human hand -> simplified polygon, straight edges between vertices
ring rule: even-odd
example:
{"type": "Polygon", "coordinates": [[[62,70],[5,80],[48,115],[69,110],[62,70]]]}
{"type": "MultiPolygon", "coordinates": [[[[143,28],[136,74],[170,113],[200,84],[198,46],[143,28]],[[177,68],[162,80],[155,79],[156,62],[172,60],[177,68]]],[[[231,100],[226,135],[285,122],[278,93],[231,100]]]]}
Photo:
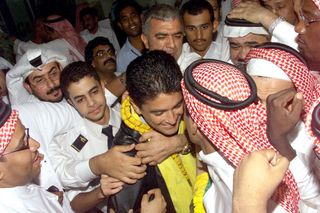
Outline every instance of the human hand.
{"type": "Polygon", "coordinates": [[[163,196],[162,195],[160,189],[156,188],[158,189],[153,189],[147,192],[149,193],[145,194],[144,195],[141,202],[141,213],[147,213],[151,212],[158,213],[165,213],[166,211],[166,203],[163,196]],[[150,199],[150,195],[155,197],[152,199],[150,199]],[[149,198],[150,200],[149,202],[149,198]]]}
{"type": "Polygon", "coordinates": [[[128,145],[115,146],[106,152],[100,155],[96,156],[89,161],[90,167],[94,173],[98,175],[105,174],[109,176],[117,179],[128,184],[132,184],[146,175],[146,165],[141,165],[141,158],[137,157],[133,157],[126,155],[126,152],[133,150],[136,145],[132,144],[128,145]]]}
{"type": "Polygon", "coordinates": [[[264,27],[268,29],[273,22],[274,21],[279,17],[267,9],[257,2],[253,1],[247,1],[245,2],[241,2],[236,8],[232,9],[228,15],[228,18],[243,19],[253,23],[259,23],[263,25],[264,27]]]}
{"type": "Polygon", "coordinates": [[[117,193],[123,188],[124,182],[121,181],[117,179],[110,177],[107,175],[101,175],[100,180],[100,188],[101,192],[100,196],[103,198],[117,193]]]}
{"type": "Polygon", "coordinates": [[[274,94],[268,96],[267,101],[267,134],[269,139],[272,144],[282,155],[286,157],[290,160],[295,156],[294,151],[289,143],[287,139],[287,134],[292,131],[300,119],[301,112],[304,104],[303,97],[302,93],[298,93],[293,89],[286,89],[274,94]]]}
{"type": "Polygon", "coordinates": [[[184,135],[176,135],[169,137],[162,135],[162,134],[155,131],[149,131],[151,132],[144,133],[139,139],[140,143],[136,145],[135,149],[137,150],[137,156],[141,158],[142,158],[142,163],[145,164],[156,165],[160,163],[174,153],[181,151],[185,144],[187,139],[184,135]]]}
{"type": "Polygon", "coordinates": [[[283,178],[287,170],[289,165],[289,160],[277,153],[273,150],[261,150],[245,155],[242,160],[236,169],[234,173],[233,190],[233,212],[266,212],[266,206],[268,201],[279,184],[283,178]]]}

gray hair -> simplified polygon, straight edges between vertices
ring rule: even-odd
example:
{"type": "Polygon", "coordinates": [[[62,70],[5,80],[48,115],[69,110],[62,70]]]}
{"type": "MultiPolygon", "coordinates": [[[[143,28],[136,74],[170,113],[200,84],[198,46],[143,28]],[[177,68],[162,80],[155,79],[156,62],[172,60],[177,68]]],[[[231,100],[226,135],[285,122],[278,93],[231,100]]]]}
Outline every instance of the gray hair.
{"type": "Polygon", "coordinates": [[[170,21],[176,19],[178,19],[182,24],[182,20],[178,10],[174,8],[169,5],[165,4],[158,4],[151,7],[151,8],[143,13],[142,22],[142,30],[143,34],[147,35],[149,31],[150,27],[150,23],[151,19],[155,19],[163,21],[170,21]]]}

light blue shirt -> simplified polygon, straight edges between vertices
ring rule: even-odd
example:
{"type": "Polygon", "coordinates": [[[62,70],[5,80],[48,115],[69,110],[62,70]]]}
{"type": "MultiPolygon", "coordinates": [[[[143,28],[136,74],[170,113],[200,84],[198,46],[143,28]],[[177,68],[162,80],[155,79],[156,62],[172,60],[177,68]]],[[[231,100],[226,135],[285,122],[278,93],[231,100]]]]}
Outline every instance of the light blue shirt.
{"type": "Polygon", "coordinates": [[[136,58],[141,55],[140,51],[136,49],[136,48],[132,46],[128,39],[127,40],[117,55],[117,72],[122,73],[126,71],[127,67],[131,61],[132,61],[136,58]]]}

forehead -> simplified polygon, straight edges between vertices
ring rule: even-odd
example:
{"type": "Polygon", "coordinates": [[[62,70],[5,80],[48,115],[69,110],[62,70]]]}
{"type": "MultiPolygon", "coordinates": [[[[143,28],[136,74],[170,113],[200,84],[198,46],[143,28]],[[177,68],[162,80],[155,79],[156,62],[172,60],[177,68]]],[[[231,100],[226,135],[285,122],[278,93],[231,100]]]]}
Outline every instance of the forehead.
{"type": "Polygon", "coordinates": [[[169,110],[173,108],[182,101],[182,93],[180,92],[175,92],[171,93],[162,93],[158,94],[155,98],[147,100],[142,104],[142,108],[145,109],[147,109],[151,111],[158,110],[169,110]]]}
{"type": "Polygon", "coordinates": [[[206,23],[210,23],[211,21],[209,11],[204,9],[202,12],[196,15],[189,14],[187,11],[183,16],[183,18],[185,25],[196,25],[206,23]]]}
{"type": "Polygon", "coordinates": [[[112,47],[108,45],[99,45],[97,46],[93,49],[94,54],[95,53],[101,50],[107,50],[112,47]]]}
{"type": "Polygon", "coordinates": [[[99,86],[99,82],[98,82],[91,76],[86,76],[76,82],[71,82],[67,89],[69,93],[70,97],[73,97],[86,94],[86,93],[94,87],[97,86],[99,86]]]}
{"type": "Polygon", "coordinates": [[[320,17],[320,11],[317,7],[315,3],[311,0],[304,0],[303,3],[302,11],[306,14],[315,16],[320,17]]]}
{"type": "Polygon", "coordinates": [[[127,6],[121,10],[120,13],[120,17],[128,16],[133,13],[138,13],[136,9],[134,7],[130,6],[127,6]]]}
{"type": "Polygon", "coordinates": [[[244,44],[250,42],[256,42],[258,43],[267,42],[268,40],[267,36],[263,35],[258,35],[250,33],[249,34],[243,37],[232,38],[228,38],[229,40],[229,42],[240,44],[244,44]]]}
{"type": "Polygon", "coordinates": [[[40,67],[41,70],[35,69],[33,69],[33,72],[28,76],[32,78],[36,76],[41,76],[46,74],[51,71],[51,70],[55,68],[59,70],[60,72],[60,67],[58,63],[59,62],[53,61],[55,62],[52,62],[45,64],[40,67]]]}
{"type": "Polygon", "coordinates": [[[150,28],[149,33],[152,35],[159,33],[170,34],[174,34],[178,33],[182,31],[182,24],[179,19],[175,18],[176,19],[166,20],[167,21],[163,20],[154,19],[154,18],[150,20],[150,28]]]}
{"type": "Polygon", "coordinates": [[[287,87],[294,87],[293,83],[290,81],[288,81],[280,79],[272,78],[268,77],[256,76],[252,76],[253,79],[257,85],[258,89],[262,89],[273,90],[280,88],[287,87]]]}

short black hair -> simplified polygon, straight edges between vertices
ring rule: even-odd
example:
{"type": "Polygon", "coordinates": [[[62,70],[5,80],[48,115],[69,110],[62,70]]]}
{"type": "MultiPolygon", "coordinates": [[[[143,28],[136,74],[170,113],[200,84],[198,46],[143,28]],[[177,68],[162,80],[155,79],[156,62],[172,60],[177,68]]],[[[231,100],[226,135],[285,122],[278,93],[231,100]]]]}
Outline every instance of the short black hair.
{"type": "Polygon", "coordinates": [[[80,15],[79,15],[82,22],[84,16],[87,15],[89,15],[94,18],[99,16],[98,15],[96,8],[95,10],[95,8],[87,7],[85,8],[80,11],[80,15]]]}
{"type": "Polygon", "coordinates": [[[130,63],[127,69],[126,74],[126,85],[129,95],[134,102],[140,108],[147,100],[151,100],[157,97],[161,93],[167,94],[181,91],[181,87],[180,82],[182,78],[182,74],[180,70],[179,66],[173,56],[163,51],[158,50],[154,50],[140,56],[130,63]]]}
{"type": "Polygon", "coordinates": [[[114,10],[115,20],[117,22],[119,22],[121,17],[120,16],[121,11],[127,7],[132,7],[136,10],[139,15],[142,13],[142,8],[138,3],[133,0],[118,0],[118,1],[115,6],[114,10]]]}
{"type": "Polygon", "coordinates": [[[204,0],[190,0],[183,5],[180,12],[182,19],[185,13],[187,13],[193,15],[198,15],[202,13],[203,11],[207,10],[209,13],[211,22],[213,22],[215,18],[214,15],[214,11],[212,6],[208,1],[204,0]]]}
{"type": "Polygon", "coordinates": [[[81,61],[76,61],[78,62],[73,62],[68,65],[62,70],[60,78],[60,84],[61,90],[65,98],[68,99],[70,98],[69,94],[67,90],[69,87],[71,83],[79,82],[82,79],[87,76],[92,77],[97,81],[100,82],[100,79],[97,73],[93,67],[85,62],[81,61]]]}
{"type": "Polygon", "coordinates": [[[110,42],[108,38],[104,37],[97,37],[92,40],[88,42],[87,46],[85,48],[85,61],[89,64],[91,65],[93,58],[93,49],[100,45],[107,45],[111,47],[113,51],[115,51],[114,47],[111,42],[110,42]]]}

